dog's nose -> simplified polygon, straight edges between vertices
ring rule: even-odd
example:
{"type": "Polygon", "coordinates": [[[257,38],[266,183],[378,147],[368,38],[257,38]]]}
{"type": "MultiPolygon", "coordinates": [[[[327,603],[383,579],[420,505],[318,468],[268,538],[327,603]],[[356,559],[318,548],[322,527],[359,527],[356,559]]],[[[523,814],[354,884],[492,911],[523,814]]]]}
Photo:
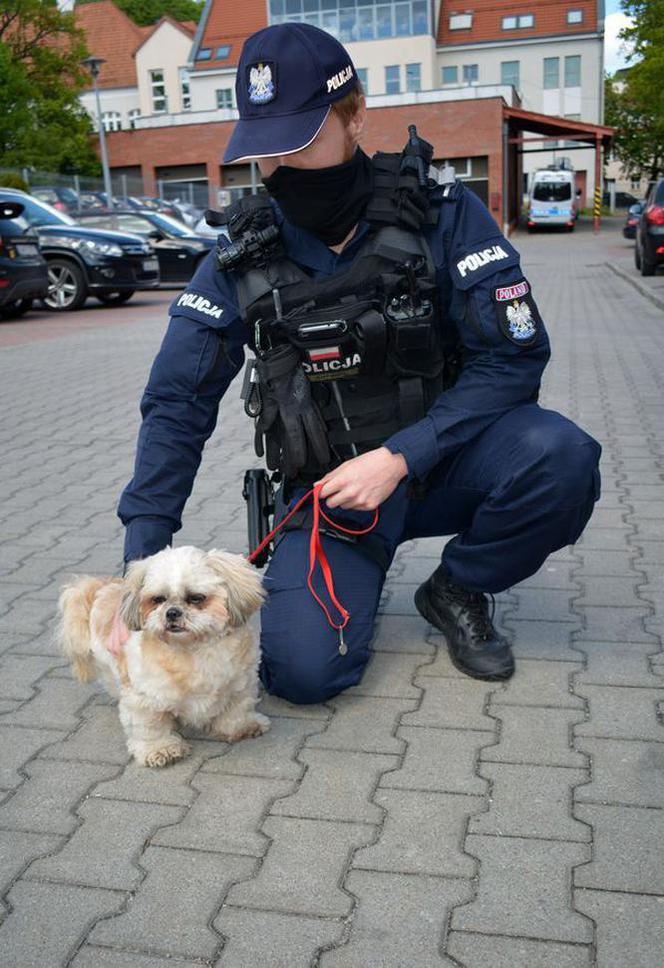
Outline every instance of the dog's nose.
{"type": "Polygon", "coordinates": [[[181,617],[183,613],[179,607],[169,607],[166,612],[166,617],[168,621],[175,621],[181,617]]]}

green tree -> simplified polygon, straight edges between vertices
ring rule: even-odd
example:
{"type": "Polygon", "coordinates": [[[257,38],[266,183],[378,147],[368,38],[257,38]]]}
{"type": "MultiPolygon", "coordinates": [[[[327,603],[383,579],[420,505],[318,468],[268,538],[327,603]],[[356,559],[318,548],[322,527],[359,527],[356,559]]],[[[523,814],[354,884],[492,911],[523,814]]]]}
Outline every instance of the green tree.
{"type": "MultiPolygon", "coordinates": [[[[198,22],[204,5],[204,0],[114,0],[116,6],[123,10],[137,25],[150,25],[159,20],[166,13],[178,21],[191,21],[198,22]]],[[[96,0],[78,0],[78,4],[96,2],[96,0]]]]}
{"type": "Polygon", "coordinates": [[[0,12],[0,166],[32,166],[49,170],[97,174],[100,167],[90,139],[91,123],[78,98],[79,93],[90,84],[81,61],[87,54],[83,32],[76,27],[73,14],[60,12],[55,0],[4,0],[0,12]]]}
{"type": "Polygon", "coordinates": [[[623,11],[632,19],[632,25],[621,32],[621,37],[631,45],[630,66],[617,77],[606,79],[605,121],[617,129],[616,152],[628,174],[635,178],[645,177],[655,181],[664,171],[664,0],[622,0],[623,11]]]}

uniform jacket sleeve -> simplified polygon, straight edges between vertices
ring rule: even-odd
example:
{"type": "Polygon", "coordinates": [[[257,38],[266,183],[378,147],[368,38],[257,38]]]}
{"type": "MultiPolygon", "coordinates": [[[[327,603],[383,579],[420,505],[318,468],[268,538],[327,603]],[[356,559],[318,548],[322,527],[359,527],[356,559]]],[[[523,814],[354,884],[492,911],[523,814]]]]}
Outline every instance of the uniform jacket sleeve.
{"type": "Polygon", "coordinates": [[[125,561],[150,555],[169,545],[173,533],[181,528],[181,515],[192,488],[205,443],[215,428],[220,400],[241,367],[244,357],[243,325],[237,312],[233,283],[215,269],[212,252],[197,272],[184,292],[175,299],[170,308],[171,318],[160,349],[154,361],[140,407],[142,416],[133,476],[121,496],[118,513],[126,528],[125,561]]]}
{"type": "Polygon", "coordinates": [[[464,364],[456,384],[440,396],[423,419],[393,435],[384,444],[390,451],[403,454],[409,469],[409,477],[423,478],[435,465],[481,433],[491,424],[513,408],[536,399],[542,374],[550,355],[549,341],[528,281],[523,276],[517,251],[504,237],[482,202],[469,190],[460,187],[457,202],[443,202],[438,228],[430,243],[434,260],[439,269],[439,281],[450,322],[456,326],[465,348],[464,364]]]}

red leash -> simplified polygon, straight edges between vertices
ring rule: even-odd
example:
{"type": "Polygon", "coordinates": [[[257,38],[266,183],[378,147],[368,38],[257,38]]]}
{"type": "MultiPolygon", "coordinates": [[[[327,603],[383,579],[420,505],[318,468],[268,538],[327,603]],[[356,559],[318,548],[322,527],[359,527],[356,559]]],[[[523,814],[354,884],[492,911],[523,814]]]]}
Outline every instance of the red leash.
{"type": "Polygon", "coordinates": [[[309,548],[309,569],[307,577],[307,585],[312,595],[324,612],[330,626],[339,632],[339,651],[345,655],[348,649],[344,641],[343,632],[350,618],[350,613],[338,600],[335,593],[331,568],[323,547],[319,531],[319,525],[321,517],[338,530],[348,535],[359,536],[366,534],[376,527],[379,517],[379,510],[375,510],[372,523],[365,528],[356,530],[347,528],[333,521],[320,506],[320,489],[323,485],[317,485],[303,495],[289,512],[248,557],[249,562],[253,562],[269,543],[275,535],[311,497],[313,502],[313,517],[309,548]],[[329,597],[342,619],[341,623],[335,623],[327,606],[317,593],[313,585],[313,578],[317,563],[321,570],[329,597]]]}

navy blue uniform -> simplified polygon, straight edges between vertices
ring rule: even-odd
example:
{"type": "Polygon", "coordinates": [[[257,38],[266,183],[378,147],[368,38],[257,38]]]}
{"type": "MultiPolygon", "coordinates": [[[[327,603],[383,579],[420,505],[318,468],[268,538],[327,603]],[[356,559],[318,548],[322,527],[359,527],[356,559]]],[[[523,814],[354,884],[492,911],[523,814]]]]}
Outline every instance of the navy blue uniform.
{"type": "MultiPolygon", "coordinates": [[[[438,226],[428,235],[446,319],[457,328],[465,348],[464,364],[456,385],[441,395],[423,419],[391,436],[384,446],[405,456],[410,479],[428,480],[423,497],[413,497],[405,479],[381,508],[378,535],[390,560],[400,542],[415,537],[454,534],[441,559],[452,581],[473,591],[498,592],[532,575],[553,551],[578,539],[599,495],[599,444],[564,416],[540,408],[535,401],[550,352],[548,338],[515,249],[501,234],[492,217],[473,193],[461,187],[457,202],[443,201],[438,226]]],[[[204,444],[215,428],[219,401],[242,366],[247,335],[237,307],[233,278],[217,271],[211,254],[171,307],[171,319],[141,403],[142,420],[133,478],[120,499],[119,514],[126,527],[125,559],[148,556],[168,545],[176,532],[199,465],[204,444]]],[[[338,653],[338,638],[306,587],[308,534],[293,530],[280,541],[265,574],[269,597],[262,614],[262,678],[267,690],[296,702],[318,702],[359,681],[369,656],[375,616],[384,576],[379,566],[348,543],[322,537],[333,569],[338,598],[352,614],[345,636],[349,654],[338,653]]],[[[309,233],[282,222],[282,235],[288,256],[319,279],[349,266],[361,246],[368,227],[362,224],[352,242],[338,255],[309,233]]],[[[343,512],[344,519],[366,522],[366,514],[343,512]]]]}

